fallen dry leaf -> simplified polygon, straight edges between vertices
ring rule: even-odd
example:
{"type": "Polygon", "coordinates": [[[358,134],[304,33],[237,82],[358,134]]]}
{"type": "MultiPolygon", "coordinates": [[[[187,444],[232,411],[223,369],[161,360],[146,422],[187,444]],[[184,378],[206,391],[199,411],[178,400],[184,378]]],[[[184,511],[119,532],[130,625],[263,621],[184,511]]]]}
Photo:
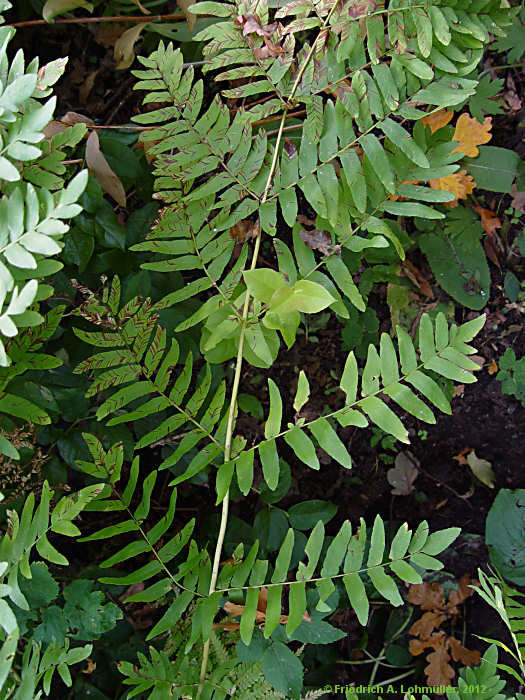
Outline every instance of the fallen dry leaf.
{"type": "Polygon", "coordinates": [[[302,229],[300,232],[300,237],[307,246],[313,250],[318,250],[325,255],[330,255],[333,249],[332,246],[331,236],[328,232],[316,230],[308,230],[302,229]]]}
{"type": "Polygon", "coordinates": [[[91,674],[94,670],[96,670],[97,665],[89,656],[86,660],[88,664],[86,668],[82,670],[82,673],[87,675],[91,674]]]}
{"type": "Polygon", "coordinates": [[[515,182],[511,188],[512,201],[511,202],[511,207],[517,210],[525,213],[525,191],[518,191],[515,182]]]}
{"type": "Polygon", "coordinates": [[[403,272],[413,283],[419,290],[424,295],[428,298],[434,298],[434,294],[430,284],[423,274],[412,262],[407,259],[400,265],[403,272]]]}
{"type": "Polygon", "coordinates": [[[124,188],[121,181],[111,168],[100,149],[98,134],[93,130],[88,137],[86,145],[86,163],[91,174],[96,178],[103,190],[108,194],[122,207],[126,207],[126,196],[124,188]]]}
{"type": "Polygon", "coordinates": [[[82,114],[72,111],[68,111],[65,115],[61,117],[60,121],[64,124],[69,125],[73,125],[79,123],[84,123],[87,125],[92,127],[95,126],[95,122],[90,118],[82,114]]]}
{"type": "Polygon", "coordinates": [[[481,218],[481,223],[483,228],[488,235],[493,234],[497,229],[501,228],[501,221],[493,211],[479,206],[474,206],[473,209],[480,214],[481,218]]]}
{"type": "Polygon", "coordinates": [[[471,117],[467,114],[463,112],[457,120],[454,135],[452,140],[458,142],[458,146],[453,149],[451,153],[460,152],[469,157],[476,157],[479,153],[478,145],[484,144],[490,141],[492,137],[490,131],[492,124],[492,117],[486,117],[481,125],[476,118],[471,117]]]}
{"type": "Polygon", "coordinates": [[[498,372],[499,368],[497,362],[493,359],[490,363],[487,370],[490,376],[491,375],[495,374],[498,372]]]}
{"type": "Polygon", "coordinates": [[[241,27],[243,36],[247,36],[250,34],[254,33],[265,38],[270,39],[278,28],[279,23],[275,22],[265,25],[261,25],[258,15],[252,14],[249,15],[240,15],[233,21],[237,26],[241,27]]]}
{"type": "MultiPolygon", "coordinates": [[[[266,621],[266,612],[268,596],[267,588],[264,585],[259,592],[255,620],[255,624],[260,625],[266,621]]],[[[245,609],[245,605],[233,603],[228,601],[224,604],[224,609],[231,618],[240,617],[245,609]]],[[[220,628],[229,631],[239,630],[240,624],[232,619],[215,624],[213,628],[220,628]]],[[[285,624],[288,619],[288,615],[281,615],[279,620],[280,624],[285,624]]],[[[303,615],[303,621],[312,622],[312,619],[306,611],[303,615]]]]}
{"type": "Polygon", "coordinates": [[[455,637],[449,637],[448,641],[448,645],[451,651],[454,661],[460,662],[465,666],[470,667],[474,665],[478,665],[481,661],[481,656],[479,650],[467,650],[455,637]]]}
{"type": "Polygon", "coordinates": [[[455,195],[455,199],[449,202],[443,203],[447,206],[452,207],[458,206],[458,199],[466,199],[468,194],[472,193],[476,185],[471,175],[467,175],[466,170],[462,170],[458,172],[442,178],[431,180],[429,184],[434,189],[449,191],[455,195]]]}
{"type": "Polygon", "coordinates": [[[466,460],[473,474],[484,484],[493,490],[495,476],[490,462],[477,456],[474,450],[467,455],[466,460]]]}
{"type": "Polygon", "coordinates": [[[483,245],[486,255],[501,271],[501,267],[499,259],[498,250],[495,240],[496,240],[494,236],[488,235],[483,238],[483,245]]]}
{"type": "Polygon", "coordinates": [[[410,633],[413,635],[423,639],[429,638],[435,628],[439,628],[442,622],[446,619],[447,616],[435,611],[427,611],[410,627],[410,633]]]}
{"type": "Polygon", "coordinates": [[[426,611],[410,628],[410,632],[415,638],[409,640],[409,651],[414,657],[419,655],[429,648],[433,650],[426,657],[428,664],[424,670],[429,686],[448,686],[456,673],[450,664],[450,650],[455,661],[459,661],[468,666],[480,664],[481,659],[479,653],[475,651],[471,651],[462,646],[460,642],[439,628],[448,619],[454,621],[460,612],[458,605],[462,603],[473,594],[470,577],[467,573],[459,580],[457,589],[451,591],[446,602],[443,589],[436,583],[431,584],[427,582],[410,586],[408,594],[408,601],[426,611]]]}
{"type": "Polygon", "coordinates": [[[429,685],[434,687],[439,686],[448,686],[455,675],[455,670],[449,665],[450,656],[447,650],[445,641],[443,644],[439,645],[436,650],[428,654],[426,658],[429,663],[424,670],[429,685]]]}
{"type": "Polygon", "coordinates": [[[391,491],[392,495],[409,495],[414,489],[413,485],[418,475],[418,470],[419,462],[415,456],[409,451],[399,452],[395,459],[395,467],[387,470],[387,479],[390,485],[393,487],[391,491]]]}
{"type": "Polygon", "coordinates": [[[473,595],[474,591],[471,587],[471,582],[476,584],[479,582],[471,580],[470,574],[466,573],[461,578],[459,581],[457,590],[452,590],[449,594],[449,600],[448,607],[453,614],[458,615],[457,606],[473,595]]]}
{"type": "Polygon", "coordinates": [[[445,109],[441,109],[428,115],[428,116],[422,118],[422,123],[426,125],[430,128],[432,134],[439,129],[447,125],[452,119],[454,115],[454,112],[445,109]]]}
{"type": "Polygon", "coordinates": [[[439,610],[443,608],[445,604],[444,593],[443,589],[436,583],[432,583],[424,582],[425,583],[411,585],[409,589],[408,596],[409,602],[420,607],[423,611],[435,610],[439,610]]]}
{"type": "Polygon", "coordinates": [[[114,47],[114,58],[117,63],[116,70],[121,70],[129,68],[132,64],[135,58],[134,46],[141,33],[149,23],[144,22],[136,25],[126,30],[116,41],[114,47]]]}

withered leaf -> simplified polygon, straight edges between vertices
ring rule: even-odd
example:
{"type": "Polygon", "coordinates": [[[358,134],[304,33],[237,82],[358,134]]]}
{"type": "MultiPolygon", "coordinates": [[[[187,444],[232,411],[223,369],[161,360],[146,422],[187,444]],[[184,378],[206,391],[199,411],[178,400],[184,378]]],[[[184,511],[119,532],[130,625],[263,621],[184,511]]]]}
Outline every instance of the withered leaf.
{"type": "Polygon", "coordinates": [[[424,670],[429,686],[448,686],[455,675],[454,669],[449,665],[450,656],[444,643],[438,646],[436,650],[428,654],[426,658],[429,663],[424,670]]]}
{"type": "Polygon", "coordinates": [[[134,46],[141,33],[149,23],[146,22],[142,22],[126,30],[117,40],[114,47],[114,57],[117,64],[116,69],[121,70],[128,68],[133,62],[135,58],[134,46]]]}
{"type": "Polygon", "coordinates": [[[239,15],[234,21],[235,25],[242,27],[242,34],[245,36],[254,33],[261,37],[271,38],[277,29],[279,23],[275,22],[262,26],[258,16],[254,14],[248,15],[239,15]]]}
{"type": "Polygon", "coordinates": [[[411,604],[418,605],[423,610],[438,610],[443,609],[445,603],[444,598],[444,591],[437,583],[433,583],[423,582],[425,583],[411,585],[408,594],[408,599],[411,604]]]}
{"type": "Polygon", "coordinates": [[[511,190],[512,199],[511,204],[513,208],[523,212],[525,212],[525,191],[518,191],[516,185],[517,184],[513,184],[511,190]]]}
{"type": "MultiPolygon", "coordinates": [[[[264,585],[259,592],[255,620],[255,624],[259,625],[265,622],[266,618],[266,612],[268,597],[268,593],[267,589],[264,585]]],[[[224,609],[228,614],[232,618],[240,617],[245,609],[245,605],[232,603],[231,601],[227,601],[224,606],[224,609]]],[[[240,624],[232,620],[227,620],[214,625],[215,629],[219,627],[227,631],[239,630],[240,624]]],[[[279,620],[280,624],[285,624],[288,619],[288,615],[281,615],[279,620]]],[[[306,611],[303,615],[303,621],[312,622],[312,619],[306,611]]]]}
{"type": "Polygon", "coordinates": [[[495,485],[494,482],[495,476],[490,462],[477,456],[474,450],[468,454],[466,460],[473,474],[484,484],[490,488],[493,489],[495,485]]]}
{"type": "Polygon", "coordinates": [[[121,181],[111,168],[100,149],[98,134],[93,130],[89,136],[86,145],[86,163],[91,174],[96,178],[103,190],[108,194],[122,207],[126,207],[126,196],[124,188],[121,181]]]}
{"type": "Polygon", "coordinates": [[[409,495],[414,489],[413,484],[418,475],[418,468],[419,462],[410,451],[399,452],[395,459],[395,467],[387,470],[387,479],[392,488],[391,495],[409,495]]]}
{"type": "Polygon", "coordinates": [[[420,640],[425,640],[431,637],[434,630],[440,626],[442,622],[446,619],[446,615],[433,611],[426,612],[411,626],[410,631],[411,634],[420,638],[420,640]]]}
{"type": "Polygon", "coordinates": [[[315,229],[310,231],[302,229],[300,232],[300,236],[304,243],[310,248],[314,250],[318,250],[325,255],[330,255],[333,251],[332,243],[330,234],[324,231],[320,231],[315,229]]]}
{"type": "Polygon", "coordinates": [[[476,583],[478,581],[472,582],[469,574],[468,573],[461,577],[458,583],[458,590],[452,590],[449,595],[449,604],[456,606],[464,602],[468,597],[472,596],[474,591],[470,586],[471,583],[476,583]]]}
{"type": "Polygon", "coordinates": [[[465,666],[471,667],[470,666],[481,664],[481,653],[477,650],[467,650],[455,637],[449,637],[448,642],[454,661],[460,662],[465,666]]]}
{"type": "Polygon", "coordinates": [[[492,234],[502,226],[501,221],[493,211],[489,209],[478,206],[473,206],[474,210],[480,214],[482,226],[487,234],[492,234]]]}

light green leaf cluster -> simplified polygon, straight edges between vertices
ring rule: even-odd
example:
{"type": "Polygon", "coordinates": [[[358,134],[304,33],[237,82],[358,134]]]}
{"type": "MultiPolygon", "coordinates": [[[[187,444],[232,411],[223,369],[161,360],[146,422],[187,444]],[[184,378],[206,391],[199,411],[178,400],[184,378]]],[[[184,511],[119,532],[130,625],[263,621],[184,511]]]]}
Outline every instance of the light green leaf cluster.
{"type": "MultiPolygon", "coordinates": [[[[19,576],[31,579],[30,557],[34,549],[42,559],[57,565],[68,566],[68,561],[51,543],[48,538],[49,532],[69,537],[75,537],[81,533],[73,521],[101,491],[101,483],[89,486],[74,494],[62,497],[52,509],[51,504],[53,493],[44,481],[40,501],[37,506],[34,492],[27,497],[20,515],[15,511],[10,511],[8,529],[0,541],[0,626],[4,632],[0,652],[0,690],[10,683],[9,676],[20,638],[20,632],[13,608],[13,604],[24,610],[29,610],[29,603],[19,587],[19,576]]],[[[63,647],[50,645],[40,656],[40,645],[35,642],[26,646],[23,661],[24,672],[22,686],[28,697],[32,697],[38,683],[43,680],[44,690],[48,694],[55,669],[67,685],[71,686],[71,678],[67,666],[87,658],[91,650],[90,645],[69,650],[67,645],[63,647]]]]}
{"type": "MultiPolygon", "coordinates": [[[[45,140],[44,130],[52,118],[57,98],[51,97],[43,104],[38,101],[51,93],[50,87],[56,82],[64,70],[67,59],[60,59],[39,69],[37,58],[25,67],[24,54],[20,49],[11,62],[7,57],[7,46],[14,33],[11,27],[0,27],[0,34],[0,265],[0,335],[8,339],[17,335],[20,328],[32,327],[41,323],[43,318],[29,307],[49,296],[52,290],[45,285],[39,289],[37,279],[51,274],[61,267],[61,263],[53,263],[46,259],[60,252],[63,246],[62,239],[69,226],[63,221],[77,215],[82,209],[75,203],[87,184],[87,172],[79,173],[59,194],[53,195],[49,190],[64,186],[60,176],[66,169],[60,164],[63,157],[58,147],[77,143],[86,127],[75,128],[65,137],[57,138],[54,144],[39,145],[45,140]]],[[[0,336],[0,367],[10,365],[10,360],[0,336]]]]}

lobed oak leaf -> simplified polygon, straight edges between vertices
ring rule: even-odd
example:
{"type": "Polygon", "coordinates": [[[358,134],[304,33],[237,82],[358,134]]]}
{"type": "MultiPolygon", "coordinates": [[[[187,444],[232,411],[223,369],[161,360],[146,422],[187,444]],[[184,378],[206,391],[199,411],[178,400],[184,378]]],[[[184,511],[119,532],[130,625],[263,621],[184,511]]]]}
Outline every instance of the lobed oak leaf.
{"type": "Polygon", "coordinates": [[[466,170],[462,170],[458,172],[438,179],[431,180],[429,184],[434,189],[449,191],[455,195],[455,199],[449,202],[445,202],[445,206],[456,207],[459,199],[466,199],[468,194],[472,193],[476,185],[471,175],[467,175],[466,170]]]}
{"type": "Polygon", "coordinates": [[[481,663],[481,653],[477,650],[467,650],[455,637],[449,637],[448,641],[448,645],[451,651],[454,661],[460,662],[465,666],[470,667],[481,663]]]}
{"type": "Polygon", "coordinates": [[[427,655],[426,659],[429,663],[424,670],[429,686],[448,686],[455,675],[455,670],[449,665],[450,656],[446,647],[445,643],[437,647],[434,651],[427,655]]]}
{"type": "Polygon", "coordinates": [[[398,453],[395,459],[395,466],[387,471],[387,479],[392,488],[391,495],[409,495],[414,489],[414,482],[419,474],[418,470],[419,462],[415,456],[408,451],[398,453]]]}
{"type": "Polygon", "coordinates": [[[476,157],[479,153],[477,146],[487,143],[491,140],[492,136],[489,132],[492,126],[492,118],[487,116],[481,125],[476,118],[471,117],[467,114],[463,112],[457,120],[453,140],[458,142],[458,146],[453,149],[451,153],[460,152],[469,157],[476,157]]]}
{"type": "Polygon", "coordinates": [[[414,622],[410,629],[410,634],[418,637],[423,641],[428,640],[431,636],[434,630],[440,626],[442,622],[446,619],[446,615],[433,611],[429,612],[425,612],[416,622],[414,622]]]}
{"type": "Polygon", "coordinates": [[[432,134],[436,131],[445,126],[451,121],[455,113],[446,109],[441,109],[426,116],[421,119],[422,123],[430,128],[432,134]]]}
{"type": "Polygon", "coordinates": [[[411,585],[408,592],[408,598],[409,602],[420,607],[425,611],[443,609],[445,604],[443,589],[436,583],[432,583],[424,582],[425,583],[411,585]]]}

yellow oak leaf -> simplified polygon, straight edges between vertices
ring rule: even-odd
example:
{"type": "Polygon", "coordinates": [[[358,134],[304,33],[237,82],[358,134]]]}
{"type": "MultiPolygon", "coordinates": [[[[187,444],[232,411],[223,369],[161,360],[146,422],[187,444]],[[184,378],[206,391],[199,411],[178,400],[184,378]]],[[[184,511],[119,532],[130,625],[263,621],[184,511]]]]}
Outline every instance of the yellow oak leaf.
{"type": "Polygon", "coordinates": [[[471,176],[467,174],[465,169],[458,172],[438,179],[431,180],[430,183],[431,188],[450,192],[455,195],[455,199],[444,204],[451,207],[457,207],[459,199],[466,199],[468,194],[470,194],[477,185],[471,176]]]}
{"type": "Polygon", "coordinates": [[[492,136],[490,132],[492,125],[492,118],[487,116],[482,124],[478,122],[476,118],[472,118],[468,114],[464,113],[457,119],[453,140],[458,142],[458,146],[453,149],[451,153],[460,152],[469,157],[476,157],[479,153],[478,145],[484,144],[490,141],[492,136]]]}
{"type": "Polygon", "coordinates": [[[430,128],[432,134],[439,129],[447,125],[452,119],[454,115],[454,112],[445,109],[441,109],[428,115],[428,116],[423,117],[422,122],[424,124],[430,128]]]}

